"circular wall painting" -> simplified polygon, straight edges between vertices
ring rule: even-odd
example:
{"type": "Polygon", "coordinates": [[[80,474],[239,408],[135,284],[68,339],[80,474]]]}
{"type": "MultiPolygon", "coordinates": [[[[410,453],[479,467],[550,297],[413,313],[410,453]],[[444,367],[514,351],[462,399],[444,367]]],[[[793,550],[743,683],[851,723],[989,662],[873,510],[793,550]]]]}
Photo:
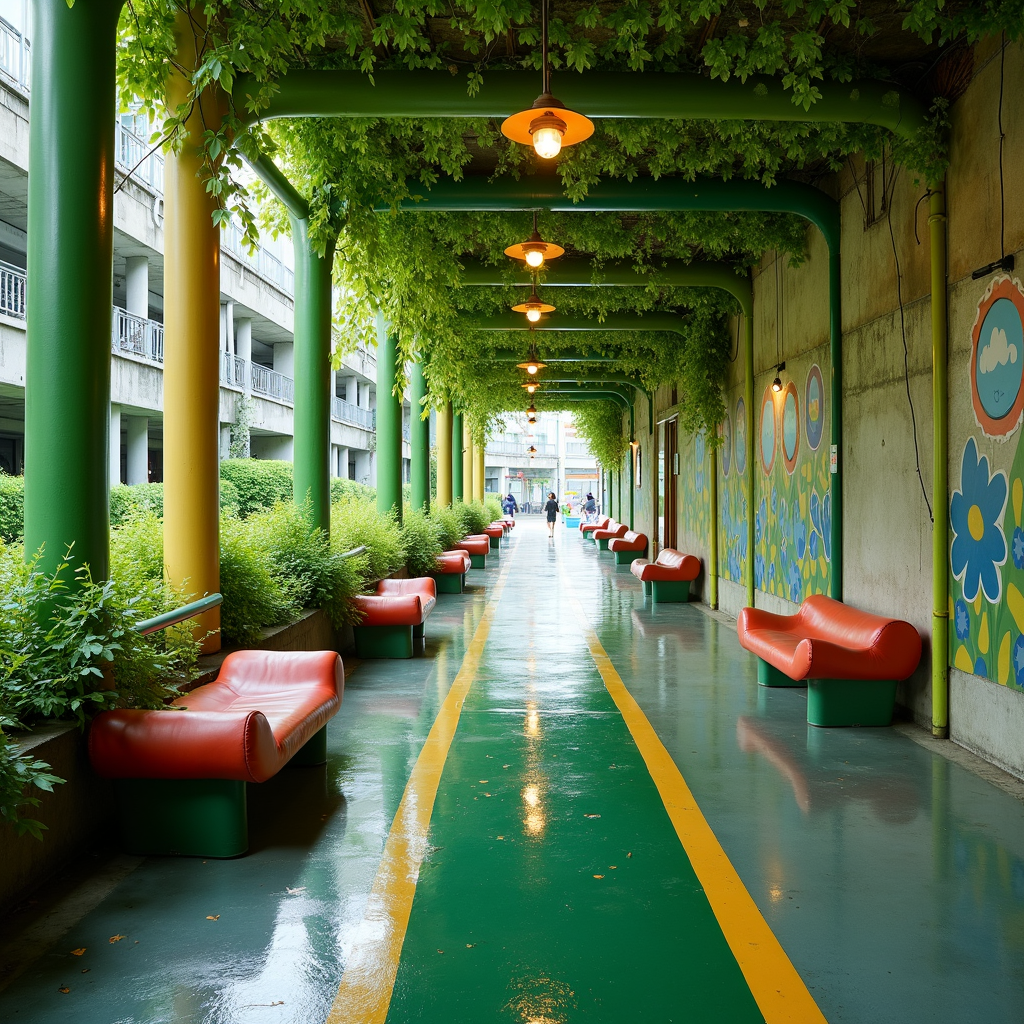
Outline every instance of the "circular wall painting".
{"type": "Polygon", "coordinates": [[[731,468],[732,450],[732,423],[728,410],[725,414],[721,429],[722,442],[721,451],[721,464],[723,477],[728,477],[731,468]]]}
{"type": "Polygon", "coordinates": [[[787,472],[791,475],[795,471],[799,449],[800,431],[797,388],[795,382],[790,381],[786,388],[782,405],[781,430],[782,453],[787,472]]]}
{"type": "Polygon", "coordinates": [[[817,364],[813,364],[808,372],[805,389],[805,435],[807,443],[812,450],[817,451],[823,435],[825,406],[823,379],[821,371],[817,364]]]}
{"type": "Polygon", "coordinates": [[[744,475],[746,468],[746,414],[744,401],[741,397],[737,402],[734,423],[734,451],[736,470],[739,475],[744,475]]]}
{"type": "Polygon", "coordinates": [[[760,431],[760,452],[763,469],[766,475],[770,474],[774,463],[776,451],[776,431],[774,393],[770,385],[764,391],[761,408],[760,431]]]}
{"type": "Polygon", "coordinates": [[[971,378],[972,402],[977,422],[987,437],[1004,438],[1015,431],[1020,424],[1024,407],[1024,389],[1021,384],[1024,373],[1024,295],[1017,284],[1008,277],[992,283],[980,303],[972,334],[971,378]]]}

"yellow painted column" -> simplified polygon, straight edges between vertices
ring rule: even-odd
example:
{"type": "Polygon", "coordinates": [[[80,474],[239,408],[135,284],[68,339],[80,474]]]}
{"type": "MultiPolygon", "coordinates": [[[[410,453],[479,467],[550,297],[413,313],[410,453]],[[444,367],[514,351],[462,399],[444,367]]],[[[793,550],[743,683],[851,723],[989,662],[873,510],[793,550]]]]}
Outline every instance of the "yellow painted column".
{"type": "Polygon", "coordinates": [[[463,457],[463,481],[462,500],[467,503],[472,501],[474,492],[474,471],[472,433],[468,418],[464,414],[463,421],[462,451],[463,457]]]}
{"type": "Polygon", "coordinates": [[[452,444],[453,412],[451,402],[447,402],[436,410],[435,421],[436,426],[437,480],[436,504],[442,507],[451,505],[452,499],[452,444]]]}
{"type": "Polygon", "coordinates": [[[483,502],[485,491],[485,452],[482,440],[474,439],[473,444],[473,496],[476,501],[483,502]]]}
{"type": "MultiPolygon", "coordinates": [[[[191,113],[181,153],[165,153],[164,304],[164,566],[167,580],[197,598],[219,590],[219,369],[220,261],[219,230],[211,221],[215,205],[200,176],[203,162],[200,147],[205,124],[217,125],[222,117],[218,96],[207,92],[191,113]]],[[[200,65],[195,36],[201,14],[179,12],[174,25],[178,64],[188,72],[200,65]]],[[[204,653],[220,650],[220,609],[215,608],[198,617],[197,636],[202,637],[204,653]]],[[[188,98],[188,81],[173,64],[166,87],[171,111],[188,98]]]]}

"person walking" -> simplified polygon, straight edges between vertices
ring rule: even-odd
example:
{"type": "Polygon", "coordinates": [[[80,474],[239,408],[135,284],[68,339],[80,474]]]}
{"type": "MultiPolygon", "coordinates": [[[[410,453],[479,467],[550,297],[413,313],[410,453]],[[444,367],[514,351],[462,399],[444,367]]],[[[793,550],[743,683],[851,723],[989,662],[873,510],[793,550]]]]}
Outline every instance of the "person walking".
{"type": "Polygon", "coordinates": [[[595,500],[593,494],[588,492],[586,496],[586,501],[583,507],[585,515],[585,522],[589,523],[594,521],[597,509],[595,500]]]}
{"type": "Polygon", "coordinates": [[[510,491],[503,501],[503,512],[508,516],[514,517],[515,514],[518,510],[518,506],[515,497],[510,491]]]}
{"type": "Polygon", "coordinates": [[[549,536],[553,538],[556,519],[559,506],[554,492],[549,492],[547,500],[544,507],[549,532],[549,536]]]}

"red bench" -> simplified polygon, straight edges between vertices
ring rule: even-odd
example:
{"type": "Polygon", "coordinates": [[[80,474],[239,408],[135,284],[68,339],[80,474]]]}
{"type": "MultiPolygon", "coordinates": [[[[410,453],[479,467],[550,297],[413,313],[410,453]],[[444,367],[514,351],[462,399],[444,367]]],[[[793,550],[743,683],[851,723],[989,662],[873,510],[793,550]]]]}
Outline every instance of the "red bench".
{"type": "Polygon", "coordinates": [[[584,539],[593,539],[589,536],[594,530],[606,528],[611,521],[608,517],[602,517],[590,523],[581,522],[579,528],[584,539]]]}
{"type": "Polygon", "coordinates": [[[498,551],[501,540],[505,534],[505,530],[503,524],[492,524],[484,529],[484,535],[487,536],[490,542],[490,548],[498,551]]]}
{"type": "Polygon", "coordinates": [[[423,637],[425,620],[436,604],[436,583],[430,576],[411,579],[388,579],[380,581],[374,595],[358,595],[352,599],[353,604],[363,614],[360,623],[354,627],[356,653],[359,658],[411,658],[413,654],[413,640],[423,637]]]}
{"type": "Polygon", "coordinates": [[[481,569],[486,568],[486,557],[490,548],[490,538],[485,535],[469,535],[455,546],[461,550],[465,551],[471,556],[471,567],[481,569]]]}
{"type": "Polygon", "coordinates": [[[325,764],[327,723],[340,708],[344,687],[344,670],[337,652],[285,652],[242,650],[226,656],[216,680],[176,699],[166,710],[123,709],[100,713],[89,730],[89,755],[96,773],[113,781],[124,849],[135,854],[178,854],[209,857],[234,857],[248,848],[246,783],[263,783],[287,765],[325,764]]]}
{"type": "Polygon", "coordinates": [[[608,545],[610,540],[623,537],[628,531],[628,527],[624,524],[612,520],[605,527],[594,530],[591,535],[600,550],[608,550],[608,545]]]}
{"type": "Polygon", "coordinates": [[[645,558],[648,547],[648,539],[646,535],[628,530],[620,537],[616,537],[609,540],[608,549],[614,553],[616,565],[631,564],[637,554],[645,558]]]}
{"type": "Polygon", "coordinates": [[[690,592],[690,583],[699,575],[701,564],[697,557],[669,548],[663,548],[653,563],[644,558],[636,559],[631,563],[631,571],[642,583],[645,596],[650,595],[655,602],[684,602],[689,600],[690,592]]]}
{"type": "Polygon", "coordinates": [[[437,559],[437,568],[432,575],[435,583],[437,593],[462,593],[464,588],[465,575],[471,567],[471,558],[469,554],[462,550],[444,551],[437,559]]]}
{"type": "Polygon", "coordinates": [[[891,723],[897,682],[910,676],[920,663],[921,638],[914,626],[907,622],[861,611],[820,594],[806,598],[795,615],[780,615],[753,608],[743,608],[736,625],[741,645],[758,657],[758,682],[769,687],[808,684],[807,721],[819,726],[883,726],[891,723]]]}

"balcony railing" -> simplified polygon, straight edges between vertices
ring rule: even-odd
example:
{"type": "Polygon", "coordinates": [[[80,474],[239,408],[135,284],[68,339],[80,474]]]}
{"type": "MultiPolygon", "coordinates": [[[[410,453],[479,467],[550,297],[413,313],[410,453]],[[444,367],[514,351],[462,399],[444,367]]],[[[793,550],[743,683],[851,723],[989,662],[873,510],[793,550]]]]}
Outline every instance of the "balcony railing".
{"type": "Polygon", "coordinates": [[[566,442],[566,451],[565,453],[567,457],[591,457],[592,455],[589,445],[585,442],[571,442],[566,442]]]}
{"type": "MultiPolygon", "coordinates": [[[[529,456],[527,443],[503,441],[490,441],[487,445],[485,450],[487,455],[519,457],[525,458],[529,456]]],[[[557,455],[557,446],[552,444],[532,442],[536,450],[535,455],[550,457],[557,455]]]]}
{"type": "Polygon", "coordinates": [[[31,55],[30,44],[27,38],[4,19],[0,18],[0,70],[27,91],[29,86],[31,65],[31,55]]]}
{"type": "Polygon", "coordinates": [[[247,366],[247,361],[243,358],[221,349],[221,382],[230,387],[244,390],[246,382],[247,366]]]}
{"type": "Polygon", "coordinates": [[[130,354],[154,362],[163,364],[164,329],[163,325],[150,319],[137,316],[115,306],[113,312],[112,349],[115,354],[130,354]]]}
{"type": "Polygon", "coordinates": [[[349,423],[370,431],[375,430],[375,410],[361,408],[340,398],[334,397],[332,405],[332,416],[336,421],[349,423]]]}
{"type": "Polygon", "coordinates": [[[151,146],[118,121],[116,125],[115,144],[115,162],[117,169],[126,175],[131,174],[132,180],[145,184],[152,191],[159,195],[163,195],[164,179],[164,158],[159,152],[150,152],[151,146]]]}
{"type": "Polygon", "coordinates": [[[222,232],[221,239],[222,247],[233,254],[244,263],[252,267],[259,274],[275,284],[288,295],[294,295],[294,272],[262,247],[258,247],[255,253],[251,255],[243,241],[243,233],[236,224],[232,223],[222,232]]]}
{"type": "Polygon", "coordinates": [[[255,394],[274,399],[290,404],[294,402],[294,383],[292,379],[285,376],[274,370],[256,363],[251,363],[251,390],[255,394]]]}
{"type": "Polygon", "coordinates": [[[26,275],[24,271],[0,260],[0,313],[9,316],[21,319],[26,318],[26,275]]]}

